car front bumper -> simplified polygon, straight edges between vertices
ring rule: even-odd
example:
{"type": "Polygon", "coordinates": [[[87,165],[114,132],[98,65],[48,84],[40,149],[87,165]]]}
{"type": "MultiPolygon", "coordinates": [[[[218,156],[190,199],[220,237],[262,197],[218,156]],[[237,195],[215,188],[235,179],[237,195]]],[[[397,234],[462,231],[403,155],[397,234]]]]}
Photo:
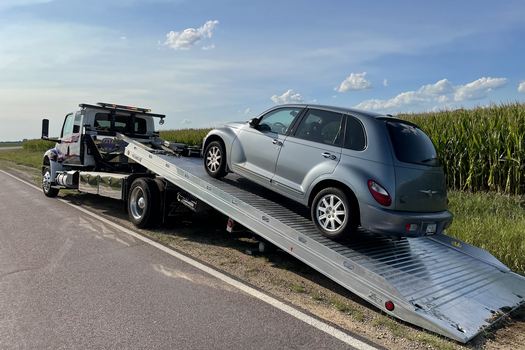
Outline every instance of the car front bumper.
{"type": "Polygon", "coordinates": [[[409,237],[415,237],[442,233],[444,229],[448,228],[451,224],[454,216],[447,210],[439,212],[427,213],[400,211],[390,210],[367,205],[360,208],[361,216],[361,227],[367,230],[377,233],[409,237]]]}

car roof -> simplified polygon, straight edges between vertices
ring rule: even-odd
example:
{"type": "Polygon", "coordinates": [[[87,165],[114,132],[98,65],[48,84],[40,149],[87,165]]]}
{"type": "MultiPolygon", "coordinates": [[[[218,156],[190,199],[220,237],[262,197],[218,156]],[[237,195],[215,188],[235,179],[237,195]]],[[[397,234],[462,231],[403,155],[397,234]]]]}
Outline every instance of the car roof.
{"type": "Polygon", "coordinates": [[[357,114],[360,116],[365,117],[377,119],[377,118],[392,117],[391,115],[380,114],[378,113],[367,111],[351,108],[340,107],[327,105],[309,104],[283,104],[275,107],[275,108],[280,107],[290,107],[311,108],[315,108],[337,112],[341,113],[352,114],[354,115],[357,114]]]}

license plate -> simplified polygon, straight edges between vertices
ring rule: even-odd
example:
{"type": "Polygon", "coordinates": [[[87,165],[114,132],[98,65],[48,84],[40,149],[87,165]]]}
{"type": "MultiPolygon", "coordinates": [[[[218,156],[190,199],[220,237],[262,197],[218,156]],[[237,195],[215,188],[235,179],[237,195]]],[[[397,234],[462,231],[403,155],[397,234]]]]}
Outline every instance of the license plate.
{"type": "Polygon", "coordinates": [[[432,234],[436,233],[437,225],[437,224],[433,223],[435,224],[428,224],[426,227],[426,231],[425,229],[426,234],[432,234]]]}

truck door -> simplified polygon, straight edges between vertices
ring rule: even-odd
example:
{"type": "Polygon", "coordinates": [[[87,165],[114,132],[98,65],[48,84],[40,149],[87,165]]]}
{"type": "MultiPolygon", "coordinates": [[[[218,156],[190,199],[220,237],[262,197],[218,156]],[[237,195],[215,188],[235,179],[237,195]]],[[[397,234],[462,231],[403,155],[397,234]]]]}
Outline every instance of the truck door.
{"type": "Polygon", "coordinates": [[[61,142],[57,147],[60,153],[60,156],[64,164],[75,165],[81,165],[81,126],[82,116],[80,112],[68,114],[65,118],[61,134],[61,142]]]}

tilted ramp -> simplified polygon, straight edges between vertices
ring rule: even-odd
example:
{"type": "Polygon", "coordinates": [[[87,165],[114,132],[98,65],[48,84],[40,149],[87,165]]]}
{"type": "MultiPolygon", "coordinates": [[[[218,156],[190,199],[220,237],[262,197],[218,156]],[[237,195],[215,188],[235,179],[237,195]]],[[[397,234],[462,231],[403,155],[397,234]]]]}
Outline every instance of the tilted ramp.
{"type": "Polygon", "coordinates": [[[369,302],[388,314],[413,324],[461,342],[467,342],[504,315],[525,303],[525,278],[513,272],[486,251],[444,235],[415,238],[395,239],[361,232],[345,242],[337,243],[320,235],[303,207],[236,175],[231,174],[221,181],[208,176],[200,159],[177,157],[155,153],[134,140],[126,139],[129,144],[126,148],[126,156],[223,213],[369,302]],[[386,305],[394,304],[394,309],[389,311],[386,305]]]}

